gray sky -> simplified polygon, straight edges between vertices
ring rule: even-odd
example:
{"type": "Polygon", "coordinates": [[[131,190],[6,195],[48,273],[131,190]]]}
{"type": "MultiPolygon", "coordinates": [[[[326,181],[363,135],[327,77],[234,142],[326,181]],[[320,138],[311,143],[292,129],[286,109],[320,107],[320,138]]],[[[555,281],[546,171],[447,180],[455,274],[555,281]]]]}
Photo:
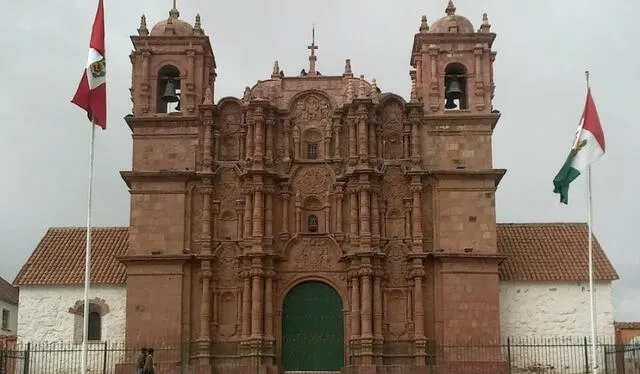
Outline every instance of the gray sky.
{"type": "MultiPolygon", "coordinates": [[[[496,95],[494,104],[503,114],[494,134],[494,166],[509,169],[497,192],[498,222],[547,222],[586,221],[585,177],[572,185],[569,206],[561,206],[552,190],[552,180],[568,153],[585,99],[585,68],[591,71],[592,90],[606,136],[607,154],[593,167],[594,231],[622,278],[615,283],[616,320],[640,320],[640,248],[633,238],[640,222],[640,205],[636,195],[640,180],[635,140],[640,138],[640,126],[632,119],[640,85],[640,53],[636,47],[638,33],[634,15],[640,13],[638,0],[603,1],[591,0],[547,0],[525,1],[501,0],[456,0],[457,14],[466,15],[478,28],[484,11],[498,36],[493,48],[499,52],[495,66],[496,95]]],[[[89,127],[84,113],[69,102],[75,91],[86,61],[90,28],[98,0],[25,0],[3,4],[0,23],[6,31],[0,41],[2,78],[0,88],[0,148],[5,156],[0,157],[0,274],[11,281],[49,226],[83,226],[86,219],[89,127]]],[[[205,31],[211,38],[218,66],[216,100],[226,96],[242,96],[243,88],[269,76],[275,59],[286,74],[294,74],[307,65],[312,23],[316,24],[318,68],[325,75],[341,75],[345,58],[351,58],[354,74],[375,78],[383,91],[393,91],[407,98],[410,90],[409,60],[413,36],[418,30],[421,14],[426,14],[430,23],[443,16],[447,0],[430,1],[326,0],[216,2],[200,0],[178,0],[181,18],[192,22],[199,11],[205,31]]],[[[105,1],[108,73],[109,129],[97,133],[93,224],[101,226],[126,226],[129,221],[129,194],[117,171],[131,169],[131,133],[121,117],[130,112],[130,35],[136,33],[141,13],[147,14],[148,27],[168,16],[171,0],[105,1]]]]}

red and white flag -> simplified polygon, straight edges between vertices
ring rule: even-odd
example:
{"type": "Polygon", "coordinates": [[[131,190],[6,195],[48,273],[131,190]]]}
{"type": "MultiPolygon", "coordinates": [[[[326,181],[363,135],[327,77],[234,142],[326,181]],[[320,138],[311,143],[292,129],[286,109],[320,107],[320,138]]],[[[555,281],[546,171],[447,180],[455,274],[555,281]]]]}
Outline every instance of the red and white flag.
{"type": "Polygon", "coordinates": [[[92,29],[87,65],[85,71],[82,76],[79,86],[71,102],[77,105],[86,111],[90,121],[106,130],[107,117],[106,114],[106,77],[104,15],[103,0],[99,0],[98,7],[92,29]]]}

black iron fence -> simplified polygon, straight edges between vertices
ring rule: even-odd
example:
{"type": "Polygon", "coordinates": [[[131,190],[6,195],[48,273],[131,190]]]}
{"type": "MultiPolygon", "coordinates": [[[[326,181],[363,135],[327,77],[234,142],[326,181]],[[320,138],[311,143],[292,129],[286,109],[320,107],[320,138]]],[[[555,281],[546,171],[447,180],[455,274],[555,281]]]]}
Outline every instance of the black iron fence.
{"type": "MultiPolygon", "coordinates": [[[[469,344],[441,343],[431,340],[426,343],[426,365],[434,369],[431,373],[465,371],[464,366],[471,368],[488,362],[487,373],[531,373],[566,374],[591,373],[592,347],[589,338],[528,338],[509,338],[502,342],[494,344],[469,344]]],[[[34,343],[29,342],[0,345],[0,374],[63,374],[79,372],[82,358],[82,345],[69,343],[34,343]]],[[[135,363],[140,349],[121,343],[103,342],[88,344],[88,368],[92,374],[135,373],[135,363]]],[[[614,374],[640,374],[640,345],[619,345],[601,338],[596,345],[596,356],[599,369],[597,373],[614,374]]],[[[160,372],[180,373],[189,363],[189,357],[193,358],[196,348],[195,344],[155,344],[154,356],[160,372]]],[[[381,346],[384,363],[390,367],[402,367],[415,356],[415,345],[412,341],[398,342],[388,341],[381,346]]],[[[228,356],[213,364],[225,366],[233,365],[234,357],[228,356]]],[[[351,352],[347,356],[346,366],[353,362],[354,358],[351,352]]]]}

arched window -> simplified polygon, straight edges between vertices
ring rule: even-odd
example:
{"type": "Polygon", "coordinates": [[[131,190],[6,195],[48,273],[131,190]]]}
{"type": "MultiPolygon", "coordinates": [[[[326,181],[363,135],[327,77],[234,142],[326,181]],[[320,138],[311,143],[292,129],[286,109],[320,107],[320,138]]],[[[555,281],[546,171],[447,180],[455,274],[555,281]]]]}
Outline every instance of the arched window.
{"type": "Polygon", "coordinates": [[[175,66],[169,65],[165,65],[158,71],[157,92],[157,113],[166,113],[179,112],[180,110],[181,91],[180,78],[180,71],[175,66]]]}
{"type": "Polygon", "coordinates": [[[307,143],[307,158],[310,159],[317,159],[318,157],[318,144],[314,142],[311,142],[307,143]]]}
{"type": "Polygon", "coordinates": [[[102,322],[100,313],[94,311],[89,313],[88,320],[88,341],[97,341],[101,340],[101,328],[102,322]]]}
{"type": "Polygon", "coordinates": [[[457,63],[452,63],[447,66],[445,70],[445,80],[444,84],[445,92],[445,110],[464,110],[468,109],[468,93],[466,69],[464,65],[457,63]]]}
{"type": "Polygon", "coordinates": [[[310,232],[317,232],[318,230],[318,217],[315,215],[309,215],[307,221],[307,225],[309,233],[310,232]]]}

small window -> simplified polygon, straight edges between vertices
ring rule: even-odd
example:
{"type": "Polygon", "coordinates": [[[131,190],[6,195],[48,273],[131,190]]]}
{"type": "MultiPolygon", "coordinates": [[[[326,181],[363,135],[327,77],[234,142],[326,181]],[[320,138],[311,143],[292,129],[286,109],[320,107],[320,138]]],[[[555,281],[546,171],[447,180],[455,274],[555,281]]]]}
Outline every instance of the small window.
{"type": "Polygon", "coordinates": [[[88,341],[97,341],[101,340],[101,317],[100,313],[96,312],[90,312],[88,320],[88,341]]]}
{"type": "Polygon", "coordinates": [[[316,143],[308,143],[307,146],[307,158],[310,159],[317,159],[318,157],[318,144],[316,143]]]}
{"type": "Polygon", "coordinates": [[[313,215],[309,215],[311,216],[308,216],[308,231],[311,232],[317,232],[318,230],[318,220],[317,216],[313,215]]]}
{"type": "Polygon", "coordinates": [[[10,311],[6,309],[2,309],[2,329],[7,330],[9,329],[9,325],[10,311]]]}

